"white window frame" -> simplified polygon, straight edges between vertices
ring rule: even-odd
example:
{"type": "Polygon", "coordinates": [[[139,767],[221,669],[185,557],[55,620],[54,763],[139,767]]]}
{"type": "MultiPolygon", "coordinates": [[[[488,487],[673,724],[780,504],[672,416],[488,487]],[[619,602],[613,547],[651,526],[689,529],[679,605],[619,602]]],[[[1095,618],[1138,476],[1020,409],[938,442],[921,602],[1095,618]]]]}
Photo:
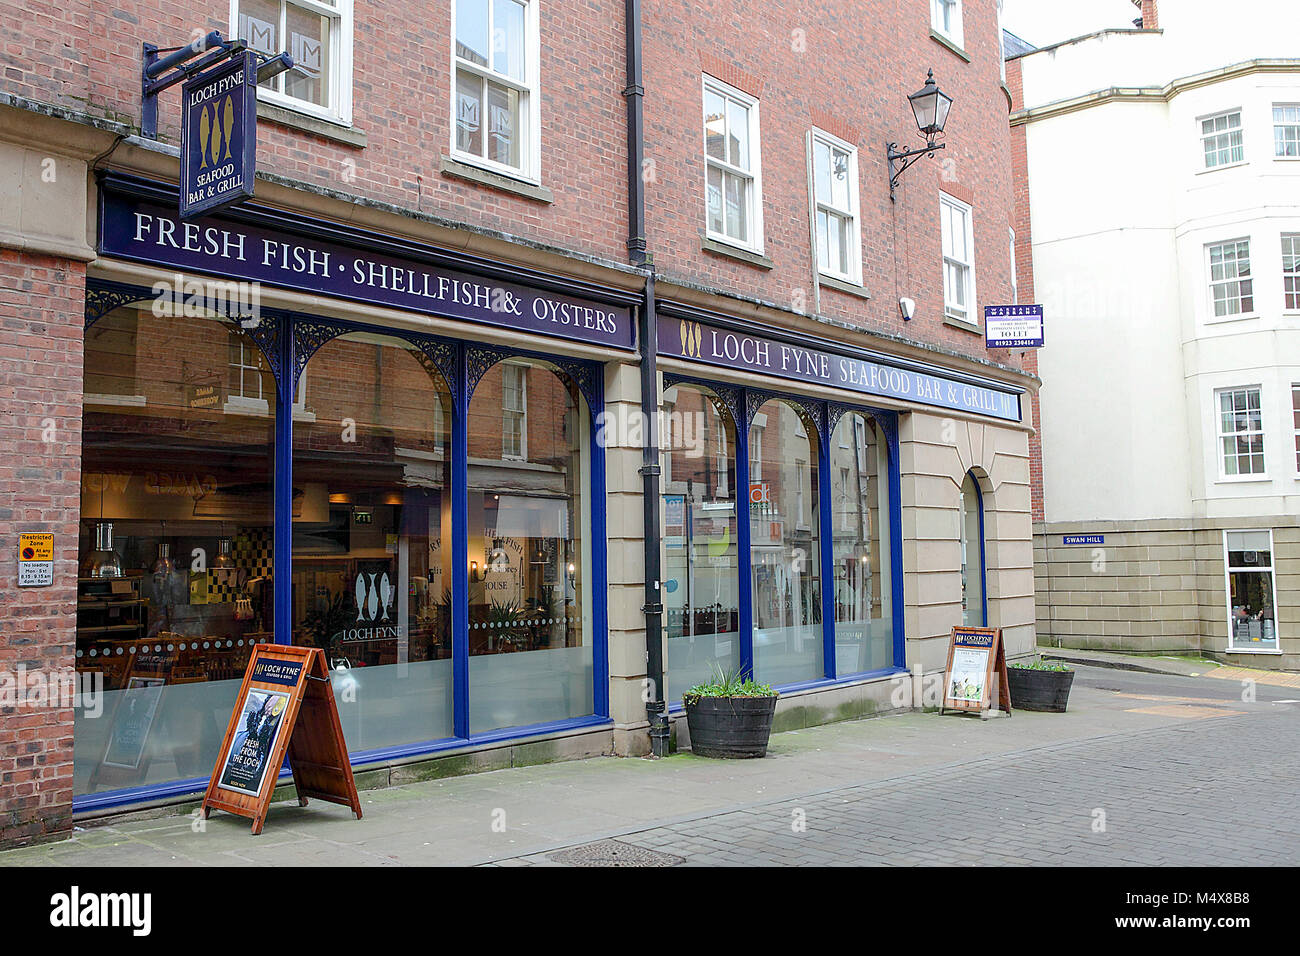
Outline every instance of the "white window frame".
{"type": "Polygon", "coordinates": [[[1016,234],[1014,228],[1009,228],[1009,237],[1010,279],[1012,295],[1012,305],[1019,305],[1019,294],[1018,278],[1016,258],[1016,234]]]}
{"type": "MultiPolygon", "coordinates": [[[[764,246],[763,199],[762,187],[760,102],[757,98],[708,74],[702,74],[700,94],[701,147],[705,165],[704,188],[704,213],[706,236],[710,240],[762,255],[764,246]],[[704,124],[705,95],[708,91],[736,102],[748,110],[751,166],[748,170],[708,156],[707,129],[704,124]],[[750,178],[748,219],[752,235],[744,241],[712,229],[709,222],[708,203],[708,169],[715,166],[724,171],[750,178]]],[[[723,204],[725,218],[725,194],[723,204]]]]}
{"type": "MultiPolygon", "coordinates": [[[[1215,447],[1220,482],[1253,481],[1268,481],[1268,459],[1265,417],[1264,389],[1261,384],[1231,386],[1215,389],[1213,393],[1213,406],[1216,438],[1215,447]],[[1247,428],[1224,431],[1221,396],[1240,392],[1258,394],[1260,424],[1258,429],[1247,428]],[[1229,474],[1226,465],[1227,457],[1224,447],[1225,439],[1249,438],[1258,435],[1261,442],[1264,470],[1260,472],[1229,474]]],[[[1239,453],[1234,451],[1233,458],[1240,462],[1239,453]]],[[[1249,398],[1247,398],[1247,412],[1249,412],[1249,398]]]]}
{"type": "Polygon", "coordinates": [[[1291,382],[1292,406],[1292,419],[1294,431],[1297,476],[1300,477],[1300,381],[1291,382]]]}
{"type": "Polygon", "coordinates": [[[1271,108],[1274,148],[1274,159],[1280,161],[1295,161],[1300,160],[1300,103],[1273,103],[1271,108]],[[1296,134],[1293,153],[1278,153],[1278,133],[1279,129],[1293,129],[1296,134]],[[1279,121],[1277,114],[1279,110],[1295,110],[1296,117],[1294,121],[1279,121]]]}
{"type": "Polygon", "coordinates": [[[1245,236],[1208,243],[1205,247],[1205,259],[1208,282],[1207,323],[1231,322],[1258,316],[1258,303],[1254,285],[1253,258],[1250,236],[1245,236]],[[1231,277],[1215,280],[1213,272],[1213,250],[1233,247],[1233,259],[1235,274],[1231,277]],[[1215,308],[1216,299],[1215,292],[1217,286],[1227,286],[1234,283],[1238,286],[1235,298],[1225,298],[1225,302],[1236,302],[1239,311],[1218,315],[1215,308]],[[1242,291],[1242,283],[1250,283],[1251,310],[1247,311],[1241,307],[1245,296],[1242,291]],[[1241,257],[1239,247],[1245,244],[1245,257],[1247,272],[1244,278],[1240,272],[1241,257]]]}
{"type": "Polygon", "coordinates": [[[973,216],[973,206],[940,191],[940,218],[941,258],[943,277],[944,315],[947,320],[974,327],[979,327],[977,304],[973,216]],[[964,215],[965,235],[965,244],[968,256],[968,262],[949,256],[943,246],[943,237],[948,217],[946,207],[951,207],[964,215]],[[968,293],[964,317],[953,310],[957,307],[951,304],[948,274],[950,264],[966,268],[968,283],[968,293]]]}
{"type": "Polygon", "coordinates": [[[766,415],[755,415],[755,421],[751,423],[749,438],[750,473],[749,477],[751,481],[763,481],[762,452],[764,432],[766,425],[766,415]],[[762,424],[757,420],[761,417],[763,419],[762,424]]]}
{"type": "Polygon", "coordinates": [[[959,47],[964,47],[964,34],[962,0],[931,0],[931,27],[934,32],[942,36],[959,47]],[[942,23],[942,14],[945,7],[952,7],[952,28],[945,29],[942,23]]]}
{"type": "MultiPolygon", "coordinates": [[[[449,55],[450,59],[449,86],[450,107],[449,120],[449,155],[457,161],[535,185],[541,185],[541,155],[542,151],[539,0],[524,0],[526,36],[524,54],[526,60],[525,79],[523,83],[476,63],[460,59],[456,52],[456,0],[448,0],[450,7],[449,55]],[[456,114],[457,110],[457,74],[461,68],[518,91],[524,100],[520,108],[521,123],[525,123],[520,146],[521,164],[519,168],[459,149],[457,142],[456,114]]],[[[488,135],[481,121],[481,129],[485,144],[488,135]]],[[[493,5],[489,2],[489,18],[493,16],[493,5]]]]}
{"type": "Polygon", "coordinates": [[[809,188],[812,199],[812,234],[814,238],[814,254],[819,274],[855,285],[862,285],[862,253],[858,155],[857,146],[815,127],[810,131],[808,147],[809,171],[809,188]],[[815,163],[816,146],[820,144],[847,154],[848,208],[840,208],[818,198],[815,163]],[[848,271],[843,273],[821,266],[820,233],[818,226],[818,216],[822,213],[849,219],[849,244],[848,271]]]}
{"type": "MultiPolygon", "coordinates": [[[[1196,119],[1201,158],[1201,171],[1206,172],[1243,165],[1247,160],[1244,147],[1245,142],[1243,112],[1239,106],[1198,117],[1196,119]],[[1230,159],[1225,162],[1210,162],[1206,150],[1207,140],[1228,136],[1235,132],[1240,140],[1238,147],[1241,152],[1241,159],[1230,159]],[[1234,117],[1238,119],[1235,127],[1227,126],[1224,130],[1207,133],[1204,130],[1204,123],[1234,117]]],[[[1216,143],[1215,150],[1216,158],[1220,148],[1216,143]]],[[[1229,151],[1234,147],[1228,146],[1229,151]]]]}
{"type": "MultiPolygon", "coordinates": [[[[331,21],[330,50],[336,52],[336,61],[331,72],[329,107],[323,107],[261,85],[257,89],[258,100],[290,110],[346,126],[352,126],[354,0],[336,0],[333,6],[309,0],[279,0],[282,21],[278,25],[278,35],[282,45],[286,42],[285,7],[288,2],[309,12],[328,17],[331,21]]],[[[239,37],[239,12],[240,0],[230,0],[230,36],[239,37]]],[[[290,52],[287,48],[273,52],[290,52]]]]}
{"type": "Polygon", "coordinates": [[[1224,566],[1224,575],[1226,615],[1228,631],[1228,640],[1227,651],[1232,653],[1283,654],[1278,617],[1278,595],[1276,581],[1276,559],[1275,542],[1272,528],[1265,529],[1255,528],[1253,529],[1224,529],[1222,539],[1224,566]],[[1273,623],[1274,631],[1272,648],[1252,647],[1239,647],[1234,644],[1235,633],[1231,595],[1231,585],[1230,576],[1233,570],[1261,572],[1267,570],[1270,577],[1270,587],[1273,603],[1273,623]],[[1268,531],[1270,562],[1267,568],[1252,568],[1238,567],[1234,569],[1230,564],[1228,539],[1230,534],[1254,533],[1268,531]]]}
{"type": "MultiPolygon", "coordinates": [[[[259,366],[248,364],[250,353],[255,361],[260,357],[260,352],[255,345],[232,331],[232,336],[241,349],[241,363],[227,362],[227,368],[240,368],[240,393],[229,392],[221,410],[226,414],[245,415],[261,417],[271,416],[272,412],[271,403],[265,396],[255,398],[244,394],[243,384],[246,370],[258,370],[259,366]]],[[[302,421],[315,421],[315,414],[305,410],[305,396],[307,371],[305,367],[299,375],[294,402],[292,407],[295,420],[302,421]]],[[[259,393],[261,389],[259,380],[259,393]]]]}
{"type": "Polygon", "coordinates": [[[501,457],[503,461],[526,461],[528,457],[528,399],[527,372],[530,366],[522,363],[506,362],[502,364],[502,388],[503,440],[501,457]],[[519,455],[507,454],[505,447],[506,436],[505,427],[505,418],[507,414],[518,415],[520,431],[519,455]],[[518,376],[520,403],[520,408],[510,408],[506,401],[506,375],[511,373],[512,368],[518,376]]]}
{"type": "Polygon", "coordinates": [[[1284,233],[1281,236],[1282,246],[1283,310],[1288,313],[1300,313],[1300,233],[1284,233]],[[1295,300],[1295,305],[1287,305],[1287,298],[1288,293],[1287,284],[1288,278],[1294,280],[1294,291],[1289,293],[1295,300]],[[1285,261],[1288,257],[1292,258],[1295,269],[1287,270],[1285,261]],[[1287,251],[1289,243],[1291,251],[1287,251]]]}

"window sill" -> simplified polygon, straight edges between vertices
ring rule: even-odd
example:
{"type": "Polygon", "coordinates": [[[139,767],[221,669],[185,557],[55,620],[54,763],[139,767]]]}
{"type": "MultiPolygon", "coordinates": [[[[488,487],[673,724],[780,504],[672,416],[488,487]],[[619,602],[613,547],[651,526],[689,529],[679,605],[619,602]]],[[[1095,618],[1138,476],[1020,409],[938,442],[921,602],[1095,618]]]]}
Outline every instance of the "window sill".
{"type": "Polygon", "coordinates": [[[976,323],[975,323],[945,315],[943,321],[944,326],[956,328],[964,331],[979,335],[983,334],[982,328],[976,323]]]}
{"type": "Polygon", "coordinates": [[[1256,312],[1206,319],[1204,323],[1207,326],[1223,325],[1246,321],[1256,320],[1261,318],[1261,314],[1256,312]]]}
{"type": "Polygon", "coordinates": [[[1274,480],[1269,476],[1265,475],[1260,476],[1254,475],[1246,476],[1222,476],[1213,483],[1218,484],[1265,484],[1270,483],[1274,480]]]}
{"type": "Polygon", "coordinates": [[[932,28],[930,33],[931,39],[935,41],[955,54],[968,63],[971,62],[971,58],[959,44],[950,38],[932,28]]]}
{"type": "Polygon", "coordinates": [[[851,282],[838,277],[821,274],[818,278],[819,283],[822,287],[829,288],[864,299],[870,299],[871,295],[865,287],[860,284],[851,282]]]}
{"type": "Polygon", "coordinates": [[[533,200],[549,204],[554,203],[554,194],[550,189],[453,159],[444,155],[441,160],[440,173],[445,176],[465,180],[476,184],[533,200]]]}
{"type": "Polygon", "coordinates": [[[1204,175],[1219,172],[1225,170],[1243,167],[1249,165],[1249,161],[1243,160],[1242,161],[1220,165],[1208,168],[1203,168],[1197,171],[1196,176],[1204,175]]]}
{"type": "Polygon", "coordinates": [[[761,254],[714,239],[702,234],[701,239],[701,247],[704,252],[733,259],[768,271],[774,268],[774,261],[761,254]]]}
{"type": "Polygon", "coordinates": [[[1285,652],[1280,649],[1252,648],[1236,647],[1230,646],[1226,648],[1226,653],[1245,654],[1276,655],[1281,655],[1285,652]]]}
{"type": "Polygon", "coordinates": [[[348,125],[314,116],[259,99],[257,106],[258,119],[263,120],[304,132],[329,140],[358,148],[365,148],[369,140],[365,132],[348,125]]]}

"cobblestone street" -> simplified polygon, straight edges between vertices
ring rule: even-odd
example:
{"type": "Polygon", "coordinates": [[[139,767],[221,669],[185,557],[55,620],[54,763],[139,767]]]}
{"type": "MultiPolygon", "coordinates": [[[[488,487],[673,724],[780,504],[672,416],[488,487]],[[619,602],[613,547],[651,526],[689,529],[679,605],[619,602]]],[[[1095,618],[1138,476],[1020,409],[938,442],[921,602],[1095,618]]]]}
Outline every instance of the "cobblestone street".
{"type": "Polygon", "coordinates": [[[1289,812],[1300,765],[1300,698],[1293,677],[1261,676],[1253,700],[1244,700],[1240,674],[1225,668],[1221,679],[1079,667],[1067,715],[1026,713],[995,720],[921,714],[848,722],[774,735],[767,760],[718,762],[681,753],[665,760],[599,759],[509,769],[364,792],[365,818],[354,822],[345,809],[314,801],[303,809],[291,801],[274,806],[263,836],[250,837],[247,822],[221,813],[199,828],[184,807],[83,827],[69,840],[0,853],[0,866],[266,865],[277,864],[387,866],[433,864],[687,866],[738,865],[1274,865],[1300,862],[1300,826],[1289,812]]]}

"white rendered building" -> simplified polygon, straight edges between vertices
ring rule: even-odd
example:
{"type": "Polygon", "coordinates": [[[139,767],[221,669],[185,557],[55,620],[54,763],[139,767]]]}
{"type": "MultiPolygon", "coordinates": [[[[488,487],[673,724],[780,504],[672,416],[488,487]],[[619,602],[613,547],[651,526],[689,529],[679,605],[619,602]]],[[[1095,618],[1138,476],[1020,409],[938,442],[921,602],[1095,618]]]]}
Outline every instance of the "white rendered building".
{"type": "Polygon", "coordinates": [[[1011,122],[1024,127],[1035,297],[1046,307],[1046,345],[1039,353],[1042,491],[1035,541],[1039,644],[1169,653],[1195,651],[1255,666],[1300,669],[1300,191],[1300,5],[1291,0],[1167,0],[1144,4],[1142,28],[1110,31],[1027,53],[1018,59],[1024,103],[1011,122]]]}

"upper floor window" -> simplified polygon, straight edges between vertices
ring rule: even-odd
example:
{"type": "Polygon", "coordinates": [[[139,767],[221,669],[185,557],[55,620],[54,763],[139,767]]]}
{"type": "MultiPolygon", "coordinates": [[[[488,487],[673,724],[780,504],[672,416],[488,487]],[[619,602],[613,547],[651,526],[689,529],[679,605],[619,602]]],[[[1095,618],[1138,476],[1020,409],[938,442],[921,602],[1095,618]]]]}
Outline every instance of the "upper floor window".
{"type": "Polygon", "coordinates": [[[504,362],[502,366],[502,459],[526,459],[527,453],[527,366],[504,362]]]}
{"type": "Polygon", "coordinates": [[[932,29],[959,46],[963,45],[962,6],[961,0],[931,0],[932,24],[932,29]]]}
{"type": "Polygon", "coordinates": [[[287,51],[295,63],[294,68],[259,86],[259,95],[268,101],[343,123],[351,123],[352,41],[352,0],[231,0],[231,19],[237,35],[250,49],[268,56],[287,51]]]}
{"type": "Polygon", "coordinates": [[[856,148],[828,134],[812,131],[812,157],[815,203],[815,227],[819,272],[855,283],[861,282],[857,156],[856,148]]]}
{"type": "Polygon", "coordinates": [[[1285,308],[1289,311],[1300,311],[1300,235],[1282,235],[1282,250],[1283,258],[1282,265],[1284,284],[1285,308]]]}
{"type": "Polygon", "coordinates": [[[1249,240],[1238,240],[1209,246],[1211,290],[1215,318],[1254,313],[1254,308],[1249,245],[1249,240]]]}
{"type": "Polygon", "coordinates": [[[707,175],[707,231],[708,237],[762,251],[762,230],[758,100],[707,75],[704,80],[703,105],[707,175]]]}
{"type": "Polygon", "coordinates": [[[1243,162],[1244,158],[1241,116],[1240,109],[1201,119],[1201,137],[1204,154],[1205,169],[1210,169],[1243,162]]]}
{"type": "Polygon", "coordinates": [[[1216,393],[1219,407],[1218,427],[1223,478],[1265,474],[1264,443],[1261,404],[1261,391],[1258,386],[1220,390],[1216,393]]]}
{"type": "Polygon", "coordinates": [[[536,3],[519,0],[456,0],[454,7],[453,42],[453,64],[454,68],[452,154],[512,174],[536,179],[540,174],[538,142],[538,33],[536,3]]]}
{"type": "Polygon", "coordinates": [[[1275,156],[1279,158],[1300,158],[1300,104],[1273,105],[1273,113],[1275,156]]]}
{"type": "Polygon", "coordinates": [[[973,236],[972,211],[970,206],[942,193],[940,211],[942,239],[944,296],[945,316],[965,322],[974,323],[975,283],[973,256],[973,236]]]}
{"type": "Polygon", "coordinates": [[[1292,384],[1293,421],[1296,455],[1296,464],[1297,472],[1300,472],[1300,382],[1292,384]]]}

